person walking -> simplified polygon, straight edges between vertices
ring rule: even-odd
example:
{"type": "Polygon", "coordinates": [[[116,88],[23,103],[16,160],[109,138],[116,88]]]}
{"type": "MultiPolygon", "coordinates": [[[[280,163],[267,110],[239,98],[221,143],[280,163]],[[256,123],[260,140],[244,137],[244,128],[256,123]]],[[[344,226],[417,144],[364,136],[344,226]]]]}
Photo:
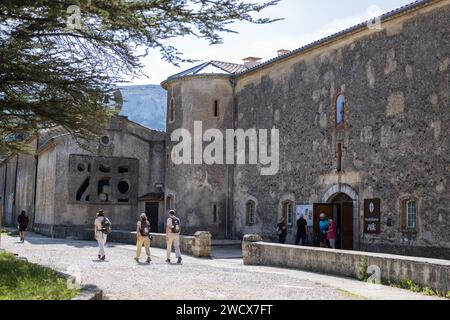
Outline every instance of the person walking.
{"type": "Polygon", "coordinates": [[[28,226],[29,222],[29,218],[26,212],[27,211],[22,210],[20,215],[18,217],[18,224],[20,240],[23,244],[24,243],[25,237],[25,232],[28,226]]]}
{"type": "Polygon", "coordinates": [[[151,262],[150,243],[150,222],[149,222],[145,213],[140,214],[140,221],[137,222],[137,228],[136,232],[137,232],[136,254],[135,261],[139,263],[139,259],[141,254],[142,246],[146,247],[145,248],[146,253],[147,257],[146,263],[150,264],[151,262]]]}
{"type": "Polygon", "coordinates": [[[327,238],[327,233],[329,225],[329,224],[326,218],[327,218],[327,215],[325,213],[321,213],[320,215],[319,230],[319,234],[318,238],[320,246],[321,247],[326,248],[327,246],[327,242],[326,244],[327,238]]]}
{"type": "Polygon", "coordinates": [[[106,243],[107,239],[107,235],[111,232],[111,224],[110,220],[106,217],[103,209],[100,209],[97,214],[97,216],[94,222],[94,238],[97,240],[99,247],[98,259],[103,261],[106,259],[105,248],[104,250],[106,243]]]}
{"type": "Polygon", "coordinates": [[[287,226],[285,222],[285,218],[283,216],[279,221],[279,222],[277,226],[277,233],[279,237],[279,243],[281,244],[285,244],[287,235],[287,226]]]}
{"type": "Polygon", "coordinates": [[[175,210],[170,210],[168,219],[166,225],[166,226],[167,256],[166,262],[169,263],[171,262],[171,258],[172,246],[175,247],[175,251],[177,259],[177,263],[180,264],[182,263],[182,259],[180,249],[180,234],[181,230],[180,223],[180,219],[175,216],[175,210]]]}
{"type": "Polygon", "coordinates": [[[303,216],[302,214],[299,219],[297,221],[297,230],[296,245],[299,245],[301,239],[302,246],[305,246],[306,244],[306,236],[307,234],[306,229],[307,223],[303,216]]]}
{"type": "Polygon", "coordinates": [[[332,218],[328,219],[329,225],[327,233],[327,238],[329,242],[331,248],[336,249],[337,228],[337,225],[332,218]]]}

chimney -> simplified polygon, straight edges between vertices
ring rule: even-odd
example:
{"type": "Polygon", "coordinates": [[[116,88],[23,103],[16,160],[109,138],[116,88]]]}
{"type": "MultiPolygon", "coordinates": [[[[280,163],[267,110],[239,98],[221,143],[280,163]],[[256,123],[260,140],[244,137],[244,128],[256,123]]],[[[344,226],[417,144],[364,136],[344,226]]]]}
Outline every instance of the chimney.
{"type": "Polygon", "coordinates": [[[249,69],[254,67],[260,64],[262,58],[254,57],[248,57],[243,59],[244,62],[244,66],[249,69]]]}
{"type": "Polygon", "coordinates": [[[290,53],[290,51],[285,49],[281,49],[277,51],[278,57],[280,57],[289,53],[290,53]]]}

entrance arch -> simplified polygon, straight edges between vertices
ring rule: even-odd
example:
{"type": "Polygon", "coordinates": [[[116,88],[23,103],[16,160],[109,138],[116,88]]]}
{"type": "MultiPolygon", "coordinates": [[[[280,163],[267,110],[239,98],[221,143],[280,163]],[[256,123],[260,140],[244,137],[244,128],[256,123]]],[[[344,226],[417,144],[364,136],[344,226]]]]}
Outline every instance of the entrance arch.
{"type": "Polygon", "coordinates": [[[344,184],[337,184],[327,190],[327,191],[322,198],[322,203],[332,205],[333,215],[340,228],[339,241],[341,247],[345,249],[358,250],[359,248],[359,227],[360,223],[359,208],[359,197],[356,191],[351,186],[344,184]]]}

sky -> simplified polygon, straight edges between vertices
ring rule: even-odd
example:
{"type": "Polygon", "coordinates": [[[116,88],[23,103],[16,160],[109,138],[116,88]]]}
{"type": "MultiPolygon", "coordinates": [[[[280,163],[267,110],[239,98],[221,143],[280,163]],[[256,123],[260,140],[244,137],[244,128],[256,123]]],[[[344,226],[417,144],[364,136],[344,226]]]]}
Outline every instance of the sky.
{"type": "Polygon", "coordinates": [[[412,2],[412,0],[282,0],[278,5],[266,9],[256,17],[261,16],[273,18],[283,18],[284,20],[265,25],[257,25],[246,22],[237,22],[232,25],[232,29],[239,33],[223,33],[223,43],[218,45],[210,45],[206,40],[193,37],[186,37],[174,39],[169,43],[182,52],[185,59],[200,60],[192,64],[184,64],[176,67],[162,60],[158,51],[154,50],[149,51],[149,55],[142,60],[146,77],[130,79],[128,85],[159,84],[168,77],[191,67],[204,61],[215,60],[237,63],[242,63],[242,59],[249,56],[260,57],[265,61],[277,56],[277,50],[284,49],[293,50],[367,20],[412,2]]]}

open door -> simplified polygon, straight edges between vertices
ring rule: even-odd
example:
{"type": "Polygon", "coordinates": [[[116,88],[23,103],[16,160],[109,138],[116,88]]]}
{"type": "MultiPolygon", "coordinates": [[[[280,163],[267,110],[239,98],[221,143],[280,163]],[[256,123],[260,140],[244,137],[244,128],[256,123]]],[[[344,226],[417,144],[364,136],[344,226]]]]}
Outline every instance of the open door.
{"type": "Polygon", "coordinates": [[[313,241],[314,245],[319,245],[318,241],[318,237],[320,228],[319,225],[320,220],[320,216],[321,212],[326,214],[328,219],[333,217],[333,204],[314,204],[313,225],[313,241]]]}
{"type": "Polygon", "coordinates": [[[347,250],[354,250],[353,243],[353,202],[345,202],[341,204],[342,211],[341,218],[341,245],[342,249],[347,250]]]}
{"type": "Polygon", "coordinates": [[[150,222],[150,229],[152,233],[158,233],[159,217],[159,203],[157,202],[146,202],[145,208],[146,214],[150,222]]]}

